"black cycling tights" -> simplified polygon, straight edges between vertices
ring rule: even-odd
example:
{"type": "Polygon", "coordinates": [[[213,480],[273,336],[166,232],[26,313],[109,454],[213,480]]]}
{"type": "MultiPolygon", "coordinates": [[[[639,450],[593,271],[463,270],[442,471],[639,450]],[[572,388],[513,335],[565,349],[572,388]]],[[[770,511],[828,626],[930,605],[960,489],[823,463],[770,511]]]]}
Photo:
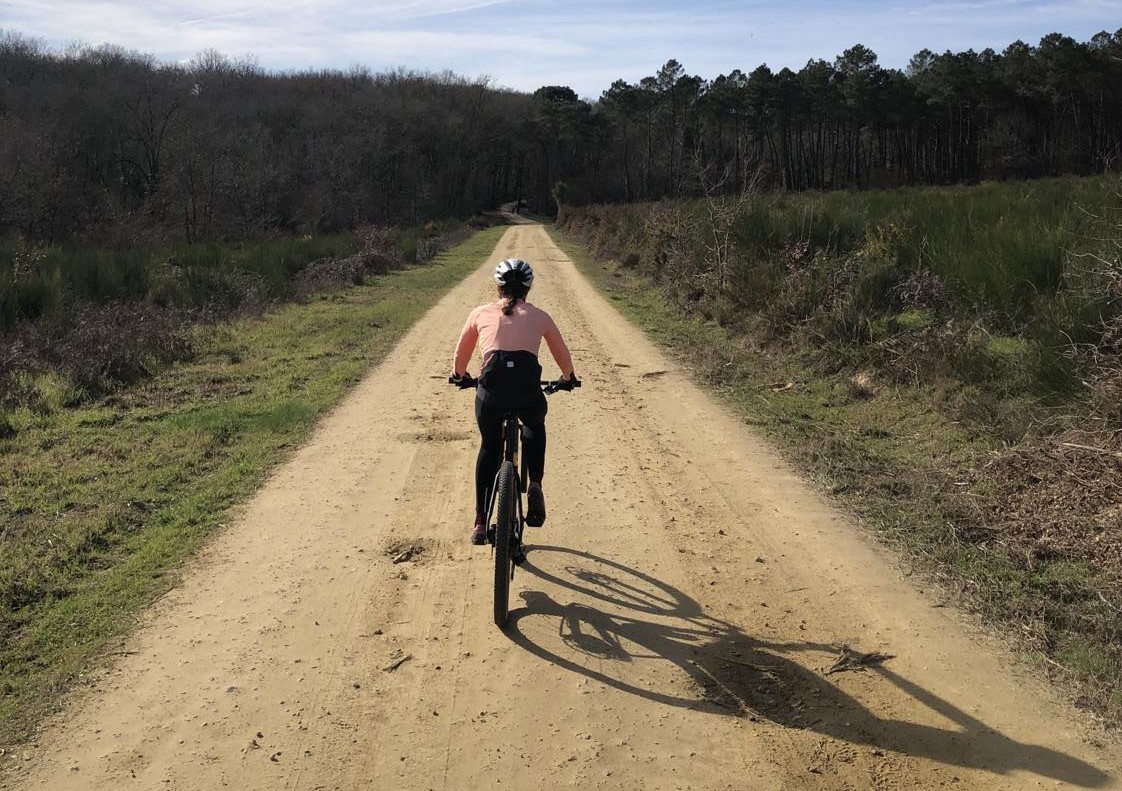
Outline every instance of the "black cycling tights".
{"type": "MultiPolygon", "coordinates": [[[[506,410],[490,404],[485,404],[482,398],[477,397],[475,404],[476,417],[481,437],[481,446],[478,454],[476,471],[477,513],[482,514],[486,511],[488,490],[492,486],[502,460],[503,438],[503,420],[506,410]]],[[[544,472],[546,444],[545,418],[548,407],[543,393],[538,401],[532,402],[530,406],[514,410],[522,423],[522,438],[521,451],[525,459],[529,481],[541,482],[544,472]]]]}

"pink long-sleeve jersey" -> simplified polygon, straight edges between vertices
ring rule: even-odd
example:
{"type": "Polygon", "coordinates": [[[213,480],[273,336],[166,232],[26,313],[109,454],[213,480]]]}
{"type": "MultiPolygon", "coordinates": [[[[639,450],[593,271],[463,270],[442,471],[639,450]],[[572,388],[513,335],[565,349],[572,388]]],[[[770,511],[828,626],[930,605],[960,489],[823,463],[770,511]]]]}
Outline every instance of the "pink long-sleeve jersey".
{"type": "Polygon", "coordinates": [[[470,314],[461,333],[454,357],[454,372],[459,375],[465,374],[473,352],[478,342],[484,367],[494,351],[529,351],[537,357],[543,337],[552,355],[565,376],[571,376],[574,370],[570,352],[554,322],[548,313],[526,302],[516,304],[510,316],[504,315],[501,309],[507,300],[503,299],[476,308],[470,314]]]}

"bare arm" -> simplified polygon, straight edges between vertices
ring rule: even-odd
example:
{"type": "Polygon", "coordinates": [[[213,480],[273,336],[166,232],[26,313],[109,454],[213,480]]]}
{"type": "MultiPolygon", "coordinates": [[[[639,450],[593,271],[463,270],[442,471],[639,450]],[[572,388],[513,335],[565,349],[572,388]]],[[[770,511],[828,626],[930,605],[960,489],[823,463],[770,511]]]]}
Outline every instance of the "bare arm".
{"type": "Polygon", "coordinates": [[[570,352],[557,327],[550,316],[547,321],[543,336],[552,355],[566,380],[574,377],[574,368],[570,352]]]}
{"type": "Polygon", "coordinates": [[[461,376],[467,373],[467,367],[475,348],[478,337],[478,330],[475,320],[476,316],[474,311],[469,316],[462,330],[455,352],[453,368],[453,373],[457,376],[461,376]]]}

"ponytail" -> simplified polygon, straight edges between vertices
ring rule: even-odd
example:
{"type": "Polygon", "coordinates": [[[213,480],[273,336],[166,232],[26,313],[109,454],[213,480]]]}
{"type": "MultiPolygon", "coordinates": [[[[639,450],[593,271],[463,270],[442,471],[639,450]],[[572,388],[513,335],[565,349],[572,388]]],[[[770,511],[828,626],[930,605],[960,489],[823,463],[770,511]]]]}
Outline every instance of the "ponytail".
{"type": "Polygon", "coordinates": [[[529,290],[529,286],[522,284],[514,285],[504,284],[499,287],[500,296],[504,297],[506,300],[502,308],[502,313],[507,316],[511,315],[514,308],[519,300],[524,300],[529,290]]]}

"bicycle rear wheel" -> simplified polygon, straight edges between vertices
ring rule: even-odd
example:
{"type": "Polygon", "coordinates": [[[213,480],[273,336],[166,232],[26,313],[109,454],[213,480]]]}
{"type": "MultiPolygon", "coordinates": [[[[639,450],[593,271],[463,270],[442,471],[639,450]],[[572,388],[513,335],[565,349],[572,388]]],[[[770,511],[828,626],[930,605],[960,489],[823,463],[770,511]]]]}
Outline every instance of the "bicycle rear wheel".
{"type": "Polygon", "coordinates": [[[496,625],[501,628],[506,625],[509,603],[509,590],[512,573],[512,555],[513,543],[517,537],[518,503],[518,485],[516,471],[512,462],[504,460],[497,477],[496,501],[497,505],[495,537],[494,619],[496,625]]]}

